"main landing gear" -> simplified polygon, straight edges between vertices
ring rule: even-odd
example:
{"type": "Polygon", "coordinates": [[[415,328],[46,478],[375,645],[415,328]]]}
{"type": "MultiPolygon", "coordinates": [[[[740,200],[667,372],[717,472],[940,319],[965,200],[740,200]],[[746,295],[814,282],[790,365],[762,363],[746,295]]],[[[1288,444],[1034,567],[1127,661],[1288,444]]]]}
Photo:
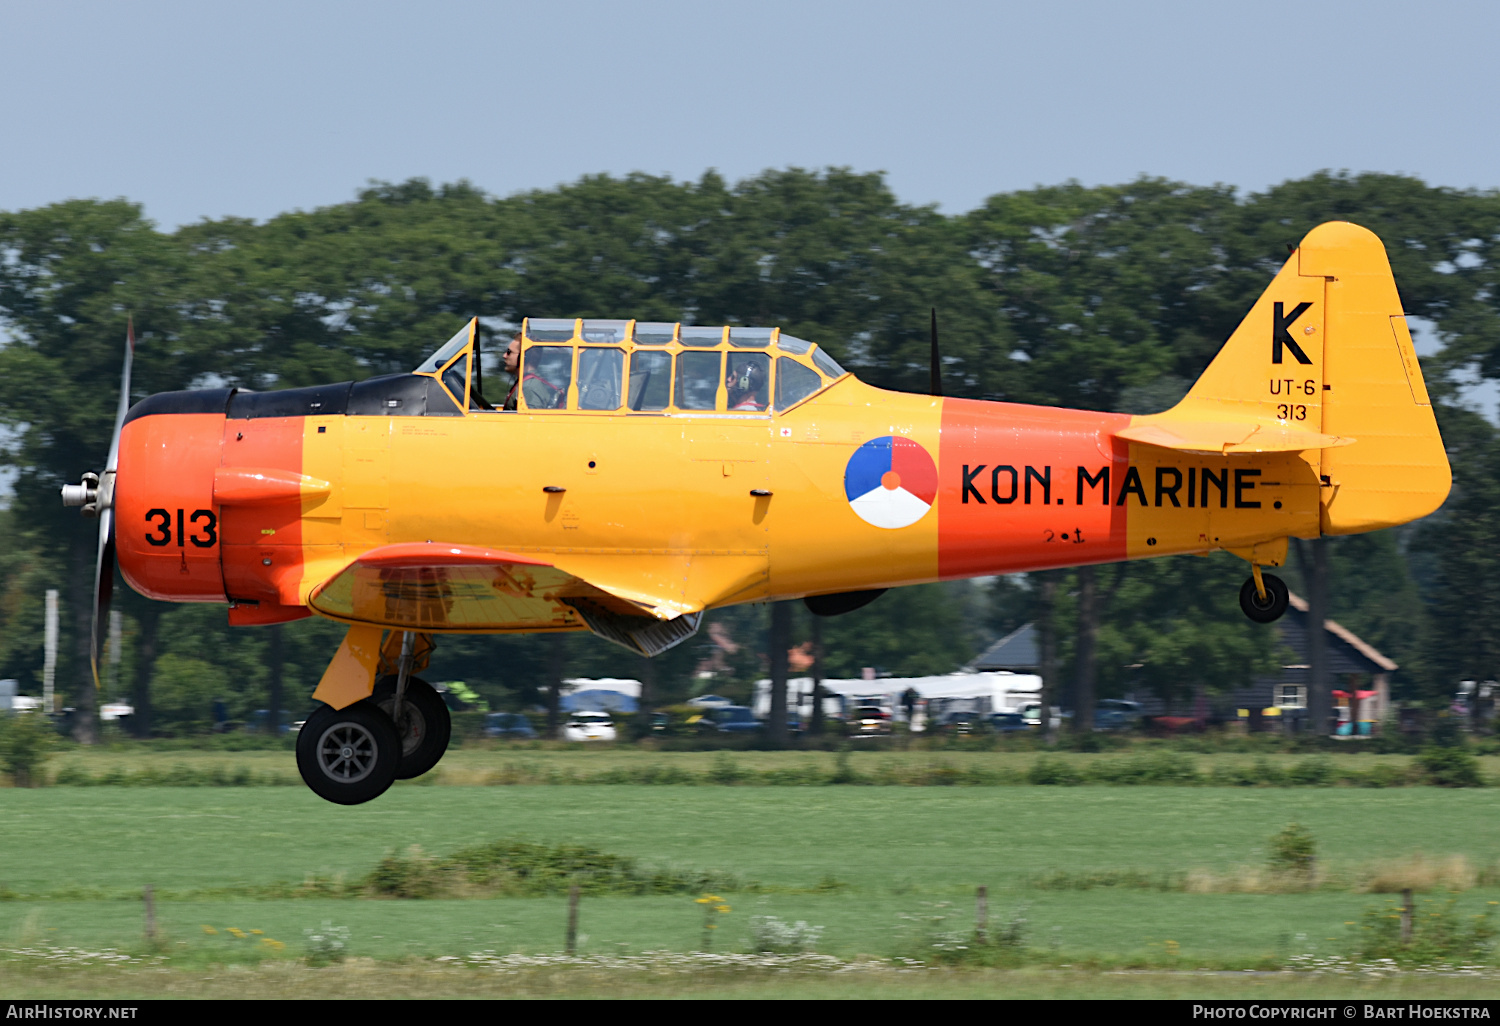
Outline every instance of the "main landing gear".
{"type": "Polygon", "coordinates": [[[1274,575],[1261,573],[1260,565],[1252,564],[1252,577],[1244,583],[1240,591],[1239,600],[1243,613],[1252,620],[1259,623],[1270,623],[1280,618],[1285,612],[1289,603],[1289,590],[1283,581],[1274,575]]]}
{"type": "Polygon", "coordinates": [[[435,767],[445,752],[452,732],[449,710],[441,697],[427,682],[411,675],[414,668],[424,667],[432,650],[431,640],[411,632],[394,633],[382,654],[382,668],[394,668],[397,672],[378,675],[370,697],[338,710],[324,704],[308,718],[297,738],[297,764],[304,781],[318,796],[337,804],[352,805],[370,801],[388,789],[395,780],[418,777],[435,767]],[[390,659],[398,640],[400,657],[390,659]]]}

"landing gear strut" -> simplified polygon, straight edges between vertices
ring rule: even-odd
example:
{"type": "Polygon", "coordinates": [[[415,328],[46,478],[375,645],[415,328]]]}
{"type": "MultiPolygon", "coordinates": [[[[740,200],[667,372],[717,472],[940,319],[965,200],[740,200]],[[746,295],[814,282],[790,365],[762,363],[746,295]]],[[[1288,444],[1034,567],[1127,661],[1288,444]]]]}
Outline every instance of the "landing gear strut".
{"type": "Polygon", "coordinates": [[[446,752],[451,732],[451,722],[448,710],[441,697],[424,681],[413,676],[413,671],[426,666],[433,650],[431,639],[410,630],[392,634],[383,653],[383,663],[388,667],[395,652],[395,675],[385,674],[375,681],[371,701],[391,719],[402,741],[402,757],[396,776],[400,779],[410,779],[424,774],[434,767],[446,752]]]}
{"type": "Polygon", "coordinates": [[[417,677],[408,677],[399,715],[395,711],[395,699],[398,681],[397,676],[384,676],[376,681],[371,701],[393,721],[402,742],[401,760],[396,779],[408,779],[420,776],[435,767],[445,753],[451,735],[451,720],[448,708],[439,694],[428,683],[417,677]]]}
{"type": "Polygon", "coordinates": [[[1270,623],[1280,618],[1285,612],[1289,603],[1289,591],[1284,582],[1274,575],[1262,573],[1259,565],[1252,564],[1252,578],[1246,581],[1240,590],[1239,599],[1241,607],[1246,616],[1257,623],[1270,623]]]}

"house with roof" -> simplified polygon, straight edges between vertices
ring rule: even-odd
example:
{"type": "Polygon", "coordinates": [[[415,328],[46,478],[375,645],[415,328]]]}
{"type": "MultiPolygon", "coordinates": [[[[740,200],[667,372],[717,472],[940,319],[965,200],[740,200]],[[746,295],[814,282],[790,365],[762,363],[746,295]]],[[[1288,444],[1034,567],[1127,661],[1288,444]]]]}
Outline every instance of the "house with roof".
{"type": "MultiPolygon", "coordinates": [[[[1278,722],[1294,724],[1306,716],[1310,669],[1308,653],[1309,621],[1307,600],[1293,593],[1286,614],[1274,624],[1288,658],[1276,671],[1211,702],[1217,719],[1246,719],[1251,730],[1273,728],[1278,722]]],[[[1332,707],[1339,711],[1339,734],[1368,734],[1391,714],[1389,677],[1398,667],[1395,662],[1336,621],[1324,619],[1326,668],[1333,696],[1332,707]]],[[[1027,624],[994,642],[970,664],[974,671],[1040,674],[1040,638],[1034,624],[1027,624]]],[[[1210,703],[1201,697],[1169,704],[1145,688],[1122,697],[1140,703],[1144,716],[1174,716],[1202,720],[1210,716],[1210,703]]],[[[1063,681],[1060,691],[1065,708],[1068,703],[1071,681],[1063,681]]]]}
{"type": "MultiPolygon", "coordinates": [[[[1339,711],[1339,734],[1372,732],[1373,724],[1385,721],[1391,714],[1389,679],[1399,665],[1336,621],[1324,619],[1324,653],[1333,696],[1332,707],[1339,711]]],[[[1286,614],[1275,623],[1284,645],[1294,656],[1272,676],[1259,678],[1247,688],[1237,689],[1231,697],[1235,713],[1248,719],[1252,730],[1261,728],[1260,718],[1282,716],[1296,720],[1307,714],[1310,667],[1307,654],[1310,625],[1308,601],[1293,593],[1286,614]]]]}

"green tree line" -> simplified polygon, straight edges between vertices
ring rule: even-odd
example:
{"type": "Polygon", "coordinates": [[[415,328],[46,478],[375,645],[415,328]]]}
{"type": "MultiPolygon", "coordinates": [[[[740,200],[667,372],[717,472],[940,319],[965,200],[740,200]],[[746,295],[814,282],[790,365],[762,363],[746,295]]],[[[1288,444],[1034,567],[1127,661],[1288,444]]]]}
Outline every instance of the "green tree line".
{"type": "MultiPolygon", "coordinates": [[[[265,390],[409,370],[469,316],[480,315],[489,348],[525,316],[610,317],[772,325],[818,342],[871,384],[914,391],[927,390],[929,309],[939,310],[946,395],[1145,413],[1169,407],[1201,372],[1306,230],[1342,218],[1370,227],[1386,242],[1406,310],[1424,325],[1437,350],[1423,361],[1456,474],[1453,496],[1439,514],[1401,530],[1332,541],[1331,615],[1398,660],[1397,696],[1439,703],[1459,679],[1500,677],[1500,607],[1485,572],[1499,550],[1500,444],[1493,426],[1457,402],[1463,381],[1500,378],[1500,195],[1432,187],[1412,177],[1321,173],[1254,194],[1150,178],[1092,189],[1073,183],[998,195],[957,216],[899,202],[879,174],[782,169],[730,184],[712,172],[691,183],[643,175],[590,177],[553,189],[493,198],[463,182],[436,187],[423,180],[370,186],[350,202],[258,223],[228,217],[161,232],[128,201],[77,200],[0,215],[0,460],[14,487],[0,526],[0,674],[40,691],[42,591],[58,587],[64,607],[58,690],[92,706],[87,652],[96,524],[60,507],[57,488],[102,465],[112,428],[125,317],[133,316],[138,339],[133,395],[220,383],[265,390]]],[[[1054,626],[1060,677],[1074,676],[1080,616],[1089,621],[1099,695],[1146,687],[1171,697],[1238,686],[1277,663],[1274,634],[1244,621],[1234,600],[1244,568],[1228,557],[1163,559],[1093,570],[908,588],[822,626],[823,673],[855,677],[867,665],[895,674],[940,673],[963,665],[1000,632],[1043,613],[1054,626]]],[[[237,718],[268,704],[282,681],[281,704],[298,717],[341,632],[324,621],[230,631],[219,607],[163,606],[120,589],[126,637],[114,682],[121,696],[151,697],[154,730],[182,731],[207,721],[215,697],[237,718]]],[[[534,703],[559,666],[569,675],[649,678],[662,701],[683,698],[704,686],[695,671],[708,658],[721,667],[712,687],[742,687],[765,672],[766,609],[750,606],[713,613],[738,649],[728,653],[706,633],[649,664],[593,638],[444,638],[429,676],[463,680],[497,706],[534,703]]],[[[809,617],[798,611],[793,642],[811,637],[809,617]]]]}

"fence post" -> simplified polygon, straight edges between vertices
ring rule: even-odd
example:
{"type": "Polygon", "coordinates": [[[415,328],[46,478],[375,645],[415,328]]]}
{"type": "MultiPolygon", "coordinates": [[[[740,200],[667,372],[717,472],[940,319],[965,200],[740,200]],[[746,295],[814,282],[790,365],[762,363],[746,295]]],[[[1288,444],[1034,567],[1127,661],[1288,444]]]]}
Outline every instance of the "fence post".
{"type": "Polygon", "coordinates": [[[148,884],[144,886],[143,896],[145,915],[145,936],[148,943],[153,944],[157,941],[157,933],[154,903],[154,890],[152,885],[148,884]]]}
{"type": "Polygon", "coordinates": [[[981,885],[977,888],[976,899],[976,925],[975,932],[977,944],[983,945],[987,943],[988,910],[987,893],[987,886],[981,885]]]}
{"type": "Polygon", "coordinates": [[[569,889],[568,916],[565,947],[567,955],[574,955],[576,948],[577,924],[580,889],[578,884],[574,883],[569,889]]]}
{"type": "Polygon", "coordinates": [[[1402,906],[1400,915],[1401,943],[1405,946],[1410,944],[1412,938],[1414,909],[1413,889],[1407,888],[1402,890],[1402,906]]]}

